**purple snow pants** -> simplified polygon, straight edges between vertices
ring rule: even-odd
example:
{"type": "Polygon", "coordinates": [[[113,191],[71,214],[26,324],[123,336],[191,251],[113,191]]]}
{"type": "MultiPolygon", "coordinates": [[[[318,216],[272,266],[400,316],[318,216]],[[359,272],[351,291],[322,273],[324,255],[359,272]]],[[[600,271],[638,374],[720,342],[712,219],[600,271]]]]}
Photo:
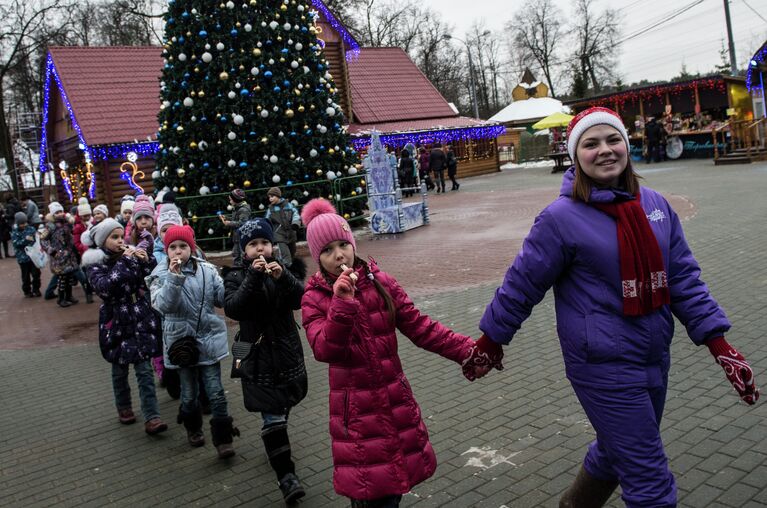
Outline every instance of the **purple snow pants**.
{"type": "Polygon", "coordinates": [[[604,480],[619,480],[622,492],[622,498],[628,508],[643,507],[676,507],[676,487],[674,477],[669,469],[660,434],[660,423],[665,403],[666,387],[642,388],[601,389],[573,384],[576,395],[596,432],[597,438],[589,447],[583,464],[587,472],[596,478],[604,480]]]}

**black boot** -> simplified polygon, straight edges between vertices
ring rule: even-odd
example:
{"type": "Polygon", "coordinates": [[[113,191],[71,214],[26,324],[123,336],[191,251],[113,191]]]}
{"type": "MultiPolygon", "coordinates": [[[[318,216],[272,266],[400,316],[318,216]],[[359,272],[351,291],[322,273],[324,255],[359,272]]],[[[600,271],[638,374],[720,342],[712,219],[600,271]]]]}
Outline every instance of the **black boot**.
{"type": "Polygon", "coordinates": [[[601,508],[608,500],[618,485],[618,481],[608,481],[595,478],[588,473],[582,465],[571,487],[561,496],[559,504],[559,508],[601,508]]]}
{"type": "Polygon", "coordinates": [[[211,430],[213,443],[217,451],[219,460],[229,458],[235,455],[235,451],[232,445],[233,436],[240,436],[239,430],[233,426],[233,420],[231,416],[225,417],[215,417],[210,420],[211,430]]]}
{"type": "Polygon", "coordinates": [[[179,374],[177,369],[171,369],[165,368],[163,372],[163,382],[165,386],[166,390],[170,397],[176,400],[180,398],[181,389],[180,384],[180,379],[179,374]]]}
{"type": "Polygon", "coordinates": [[[178,424],[184,423],[183,424],[187,432],[189,444],[194,447],[199,447],[205,445],[205,438],[202,429],[203,422],[201,411],[197,408],[196,412],[188,413],[180,410],[177,419],[178,424]]]}
{"type": "Polygon", "coordinates": [[[65,276],[66,283],[65,299],[71,304],[75,304],[79,303],[79,300],[73,298],[72,294],[72,290],[73,284],[72,286],[73,278],[70,276],[65,276]]]}
{"type": "Polygon", "coordinates": [[[65,308],[73,305],[67,300],[66,295],[66,289],[67,285],[66,281],[66,277],[62,275],[59,278],[57,289],[58,305],[65,308]]]}
{"type": "Polygon", "coordinates": [[[86,292],[85,297],[86,295],[86,303],[91,304],[93,303],[93,296],[92,292],[86,292]]]}
{"type": "Polygon", "coordinates": [[[294,502],[305,495],[305,491],[295,473],[295,466],[291,458],[291,448],[287,431],[287,423],[278,423],[266,427],[262,429],[262,437],[269,462],[276,474],[285,502],[289,504],[294,502]]]}

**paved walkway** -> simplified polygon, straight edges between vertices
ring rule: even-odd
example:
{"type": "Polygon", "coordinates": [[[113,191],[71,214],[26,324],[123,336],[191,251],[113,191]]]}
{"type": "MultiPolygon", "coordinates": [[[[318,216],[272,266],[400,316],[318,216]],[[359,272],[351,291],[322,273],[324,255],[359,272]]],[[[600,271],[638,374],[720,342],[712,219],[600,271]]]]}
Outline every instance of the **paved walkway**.
{"type": "MultiPolygon", "coordinates": [[[[166,434],[150,439],[140,426],[119,426],[113,406],[108,364],[101,359],[96,342],[97,304],[60,309],[54,303],[20,298],[17,264],[12,260],[0,260],[0,489],[0,506],[116,506],[157,505],[281,506],[281,499],[259,438],[260,418],[243,410],[240,388],[234,380],[224,379],[231,410],[243,436],[235,441],[238,456],[229,462],[216,461],[211,444],[199,449],[188,448],[183,429],[174,423],[166,434]]],[[[402,506],[501,507],[556,506],[559,495],[572,480],[593,433],[565,377],[554,323],[553,300],[548,294],[506,351],[506,370],[472,384],[465,381],[456,365],[416,348],[404,338],[400,342],[403,364],[422,408],[439,461],[437,473],[404,498],[402,506]]],[[[562,175],[550,175],[546,169],[512,170],[464,181],[460,192],[429,196],[433,224],[390,239],[359,238],[359,253],[375,257],[382,268],[396,275],[423,311],[464,333],[477,336],[477,322],[537,213],[557,194],[562,175]]],[[[767,314],[765,256],[767,245],[767,163],[715,168],[709,160],[641,166],[646,184],[663,192],[683,217],[687,238],[703,268],[704,278],[735,324],[729,338],[753,364],[759,382],[765,384],[767,314]]],[[[680,489],[680,505],[697,508],[707,506],[755,507],[767,504],[767,433],[765,401],[751,409],[740,402],[706,350],[693,347],[678,325],[662,436],[680,489]]],[[[304,507],[348,506],[333,492],[327,418],[327,367],[314,361],[306,345],[310,395],[291,413],[291,433],[299,474],[307,487],[304,507]]],[[[161,409],[168,422],[174,421],[178,403],[159,391],[161,409]]],[[[616,494],[609,506],[623,506],[616,494]]]]}

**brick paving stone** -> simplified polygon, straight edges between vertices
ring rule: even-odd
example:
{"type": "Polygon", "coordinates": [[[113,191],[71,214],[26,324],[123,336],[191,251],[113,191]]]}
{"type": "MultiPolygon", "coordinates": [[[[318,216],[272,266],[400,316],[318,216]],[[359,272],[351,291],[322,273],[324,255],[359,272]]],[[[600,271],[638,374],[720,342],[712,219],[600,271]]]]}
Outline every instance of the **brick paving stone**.
{"type": "MultiPolygon", "coordinates": [[[[231,411],[243,435],[234,442],[238,455],[227,463],[216,460],[206,422],[207,445],[199,450],[189,448],[182,427],[174,423],[179,404],[158,389],[159,408],[171,429],[155,439],[145,435],[141,424],[122,426],[116,421],[108,364],[101,359],[96,341],[97,304],[61,309],[52,302],[19,298],[18,268],[13,259],[0,261],[0,365],[4,405],[0,425],[0,506],[157,505],[279,506],[282,500],[260,442],[260,417],[243,410],[240,384],[223,376],[231,411]]],[[[465,382],[457,365],[419,349],[404,337],[399,342],[401,360],[422,410],[439,460],[436,474],[403,498],[403,507],[474,506],[502,507],[553,506],[572,479],[594,434],[566,378],[555,327],[553,299],[550,291],[506,349],[505,370],[473,383],[465,382]],[[472,446],[511,456],[509,462],[487,469],[466,466],[472,446]]],[[[477,337],[477,323],[536,215],[557,193],[562,176],[537,169],[512,171],[465,180],[460,192],[430,197],[432,225],[391,238],[374,239],[363,233],[358,239],[359,253],[375,257],[382,268],[396,276],[422,311],[464,333],[477,337]]],[[[717,168],[708,161],[684,161],[639,168],[647,184],[665,194],[682,218],[686,236],[703,270],[703,277],[735,325],[728,337],[753,365],[759,382],[764,386],[767,352],[763,345],[767,319],[764,253],[767,248],[767,163],[717,168]]],[[[767,502],[767,447],[764,403],[749,408],[740,402],[705,348],[694,348],[677,322],[662,433],[679,488],[681,506],[764,506],[767,502]]],[[[307,487],[306,508],[349,506],[334,492],[327,422],[327,365],[316,363],[304,342],[310,385],[309,395],[291,414],[291,435],[299,474],[307,487]]],[[[607,506],[622,506],[618,491],[607,506]]],[[[132,393],[138,410],[136,379],[131,379],[132,393]]],[[[232,335],[237,326],[228,320],[232,335]]]]}

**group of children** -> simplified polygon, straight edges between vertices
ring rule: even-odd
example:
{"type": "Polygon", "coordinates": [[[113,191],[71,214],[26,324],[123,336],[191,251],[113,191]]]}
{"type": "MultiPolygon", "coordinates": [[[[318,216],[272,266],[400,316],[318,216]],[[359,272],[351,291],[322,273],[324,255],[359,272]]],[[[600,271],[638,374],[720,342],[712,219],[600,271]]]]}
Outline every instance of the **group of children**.
{"type": "Polygon", "coordinates": [[[126,424],[135,423],[128,377],[131,364],[136,377],[146,434],[154,435],[169,429],[160,416],[152,360],[162,358],[162,369],[177,373],[180,384],[180,405],[177,422],[184,425],[190,447],[205,445],[200,391],[205,393],[211,411],[210,430],[219,459],[234,456],[233,437],[239,435],[232,418],[223,386],[221,361],[230,354],[226,322],[214,309],[222,307],[226,316],[240,323],[232,348],[231,376],[240,379],[245,409],[262,414],[262,443],[285,501],[291,503],[305,495],[292,456],[288,428],[289,413],[307,394],[308,382],[302,346],[293,312],[302,309],[307,338],[317,360],[330,364],[330,423],[336,492],[352,499],[352,506],[397,506],[402,495],[435,472],[436,462],[420,412],[398,358],[395,328],[422,347],[465,365],[475,348],[473,339],[455,333],[419,313],[395,279],[359,257],[350,226],[327,201],[311,200],[302,211],[310,254],[320,268],[304,287],[307,266],[296,256],[288,266],[274,256],[274,223],[266,218],[247,219],[236,231],[241,258],[220,274],[197,247],[194,233],[174,204],[161,203],[156,210],[149,197],[139,196],[132,205],[132,217],[124,223],[130,205],[124,206],[120,217],[100,219],[82,232],[79,242],[86,247],[81,256],[90,286],[102,301],[99,316],[99,343],[103,358],[112,364],[112,383],[119,422],[126,424]]]}

